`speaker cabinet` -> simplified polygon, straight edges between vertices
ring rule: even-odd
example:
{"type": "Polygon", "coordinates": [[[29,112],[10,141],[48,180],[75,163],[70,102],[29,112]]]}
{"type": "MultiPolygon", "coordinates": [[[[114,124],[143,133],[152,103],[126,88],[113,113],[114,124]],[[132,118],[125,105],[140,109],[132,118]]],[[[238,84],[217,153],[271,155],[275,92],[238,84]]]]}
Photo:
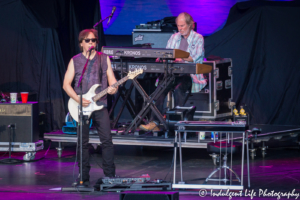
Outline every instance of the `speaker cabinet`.
{"type": "Polygon", "coordinates": [[[0,106],[0,142],[9,142],[9,135],[11,132],[12,138],[11,142],[31,143],[39,141],[39,122],[38,115],[39,111],[37,102],[29,102],[27,103],[1,103],[0,106]],[[9,126],[13,124],[16,128],[9,128],[9,126]]]}
{"type": "Polygon", "coordinates": [[[149,191],[145,191],[137,192],[139,191],[133,192],[134,191],[129,191],[127,192],[122,192],[119,199],[122,200],[160,200],[179,200],[179,193],[177,192],[165,192],[149,191]]]}
{"type": "Polygon", "coordinates": [[[132,36],[133,45],[139,44],[143,44],[148,43],[152,44],[152,48],[166,48],[167,43],[173,33],[174,32],[157,32],[159,33],[153,32],[134,32],[133,31],[132,36]]]}

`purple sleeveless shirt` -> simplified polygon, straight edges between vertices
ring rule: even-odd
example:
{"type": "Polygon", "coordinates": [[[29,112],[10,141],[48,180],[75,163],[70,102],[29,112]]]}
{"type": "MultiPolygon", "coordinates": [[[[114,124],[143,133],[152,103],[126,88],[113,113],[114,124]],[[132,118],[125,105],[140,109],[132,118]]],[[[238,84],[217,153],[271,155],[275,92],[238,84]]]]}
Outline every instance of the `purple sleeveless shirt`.
{"type": "MultiPolygon", "coordinates": [[[[107,88],[108,84],[107,73],[108,64],[107,66],[107,55],[100,52],[96,52],[96,54],[92,60],[89,60],[87,67],[82,79],[82,93],[85,95],[94,84],[100,84],[100,80],[101,70],[102,68],[102,81],[101,86],[96,89],[96,94],[97,94],[101,91],[107,88]]],[[[87,59],[86,58],[82,53],[79,54],[74,56],[73,58],[75,73],[74,82],[75,80],[74,91],[78,94],[80,94],[80,87],[77,87],[82,71],[87,59]]],[[[97,105],[102,105],[107,106],[107,95],[103,96],[98,102],[97,100],[97,105]]]]}

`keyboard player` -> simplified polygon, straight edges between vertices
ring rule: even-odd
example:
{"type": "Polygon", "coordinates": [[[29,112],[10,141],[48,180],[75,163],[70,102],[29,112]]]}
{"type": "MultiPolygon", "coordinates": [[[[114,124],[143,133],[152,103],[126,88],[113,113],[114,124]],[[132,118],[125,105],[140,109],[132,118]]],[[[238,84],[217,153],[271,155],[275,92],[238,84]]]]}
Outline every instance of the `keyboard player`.
{"type": "MultiPolygon", "coordinates": [[[[175,62],[185,62],[200,63],[202,64],[204,56],[204,40],[202,35],[197,33],[193,30],[194,28],[194,21],[190,14],[183,12],[176,17],[176,22],[178,30],[178,33],[173,34],[168,41],[166,48],[171,49],[178,49],[189,52],[190,56],[188,58],[180,59],[176,58],[175,62]]],[[[182,74],[182,75],[175,77],[175,81],[168,86],[162,95],[158,98],[156,102],[156,106],[162,115],[164,112],[164,108],[163,106],[164,100],[170,90],[174,90],[174,100],[175,106],[184,106],[187,92],[191,91],[192,93],[196,93],[201,91],[206,85],[206,81],[202,74],[182,74]]],[[[151,113],[150,121],[149,124],[144,125],[140,125],[139,129],[146,131],[157,131],[161,130],[158,127],[159,121],[153,113],[151,113]]]]}

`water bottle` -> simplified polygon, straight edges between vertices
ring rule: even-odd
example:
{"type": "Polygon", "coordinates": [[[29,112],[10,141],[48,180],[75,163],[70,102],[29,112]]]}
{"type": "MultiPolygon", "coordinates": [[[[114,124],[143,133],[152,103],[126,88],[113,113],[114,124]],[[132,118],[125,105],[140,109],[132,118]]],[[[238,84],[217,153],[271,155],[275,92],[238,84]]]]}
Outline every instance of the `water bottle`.
{"type": "Polygon", "coordinates": [[[214,136],[216,141],[217,139],[218,141],[218,132],[211,132],[211,140],[214,140],[214,136]]]}

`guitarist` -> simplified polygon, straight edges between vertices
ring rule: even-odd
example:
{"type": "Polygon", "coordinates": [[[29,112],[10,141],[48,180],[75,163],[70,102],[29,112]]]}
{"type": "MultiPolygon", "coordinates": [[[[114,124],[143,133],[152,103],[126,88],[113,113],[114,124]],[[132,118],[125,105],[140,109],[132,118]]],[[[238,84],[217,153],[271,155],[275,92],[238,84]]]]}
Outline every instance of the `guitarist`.
{"type": "MultiPolygon", "coordinates": [[[[92,85],[96,84],[101,84],[101,87],[97,88],[98,92],[104,89],[109,85],[108,90],[108,94],[115,94],[118,88],[110,86],[117,82],[114,75],[109,57],[105,54],[94,50],[88,51],[92,46],[95,47],[99,40],[97,31],[93,29],[84,29],[79,34],[79,46],[82,52],[81,54],[76,55],[70,60],[66,74],[64,79],[63,88],[69,96],[77,102],[80,103],[80,99],[78,95],[81,89],[77,86],[84,66],[89,55],[90,54],[88,65],[82,79],[82,94],[86,94],[92,85]],[[74,89],[71,85],[74,80],[75,84],[74,89]]],[[[111,133],[109,116],[107,109],[107,97],[106,95],[97,102],[97,106],[104,105],[103,109],[93,112],[91,118],[98,132],[102,148],[103,170],[105,177],[115,177],[114,150],[111,133]]],[[[89,187],[89,179],[90,177],[89,172],[91,167],[89,161],[89,150],[88,146],[89,136],[89,124],[84,123],[83,126],[82,145],[83,164],[83,172],[82,176],[84,185],[89,187]]],[[[82,101],[83,107],[87,107],[91,102],[83,98],[82,101]]],[[[78,160],[80,160],[79,146],[80,142],[78,137],[77,154],[78,160]]],[[[101,181],[101,177],[94,187],[100,187],[101,181]]],[[[78,162],[78,166],[79,168],[80,162],[78,162]]]]}

